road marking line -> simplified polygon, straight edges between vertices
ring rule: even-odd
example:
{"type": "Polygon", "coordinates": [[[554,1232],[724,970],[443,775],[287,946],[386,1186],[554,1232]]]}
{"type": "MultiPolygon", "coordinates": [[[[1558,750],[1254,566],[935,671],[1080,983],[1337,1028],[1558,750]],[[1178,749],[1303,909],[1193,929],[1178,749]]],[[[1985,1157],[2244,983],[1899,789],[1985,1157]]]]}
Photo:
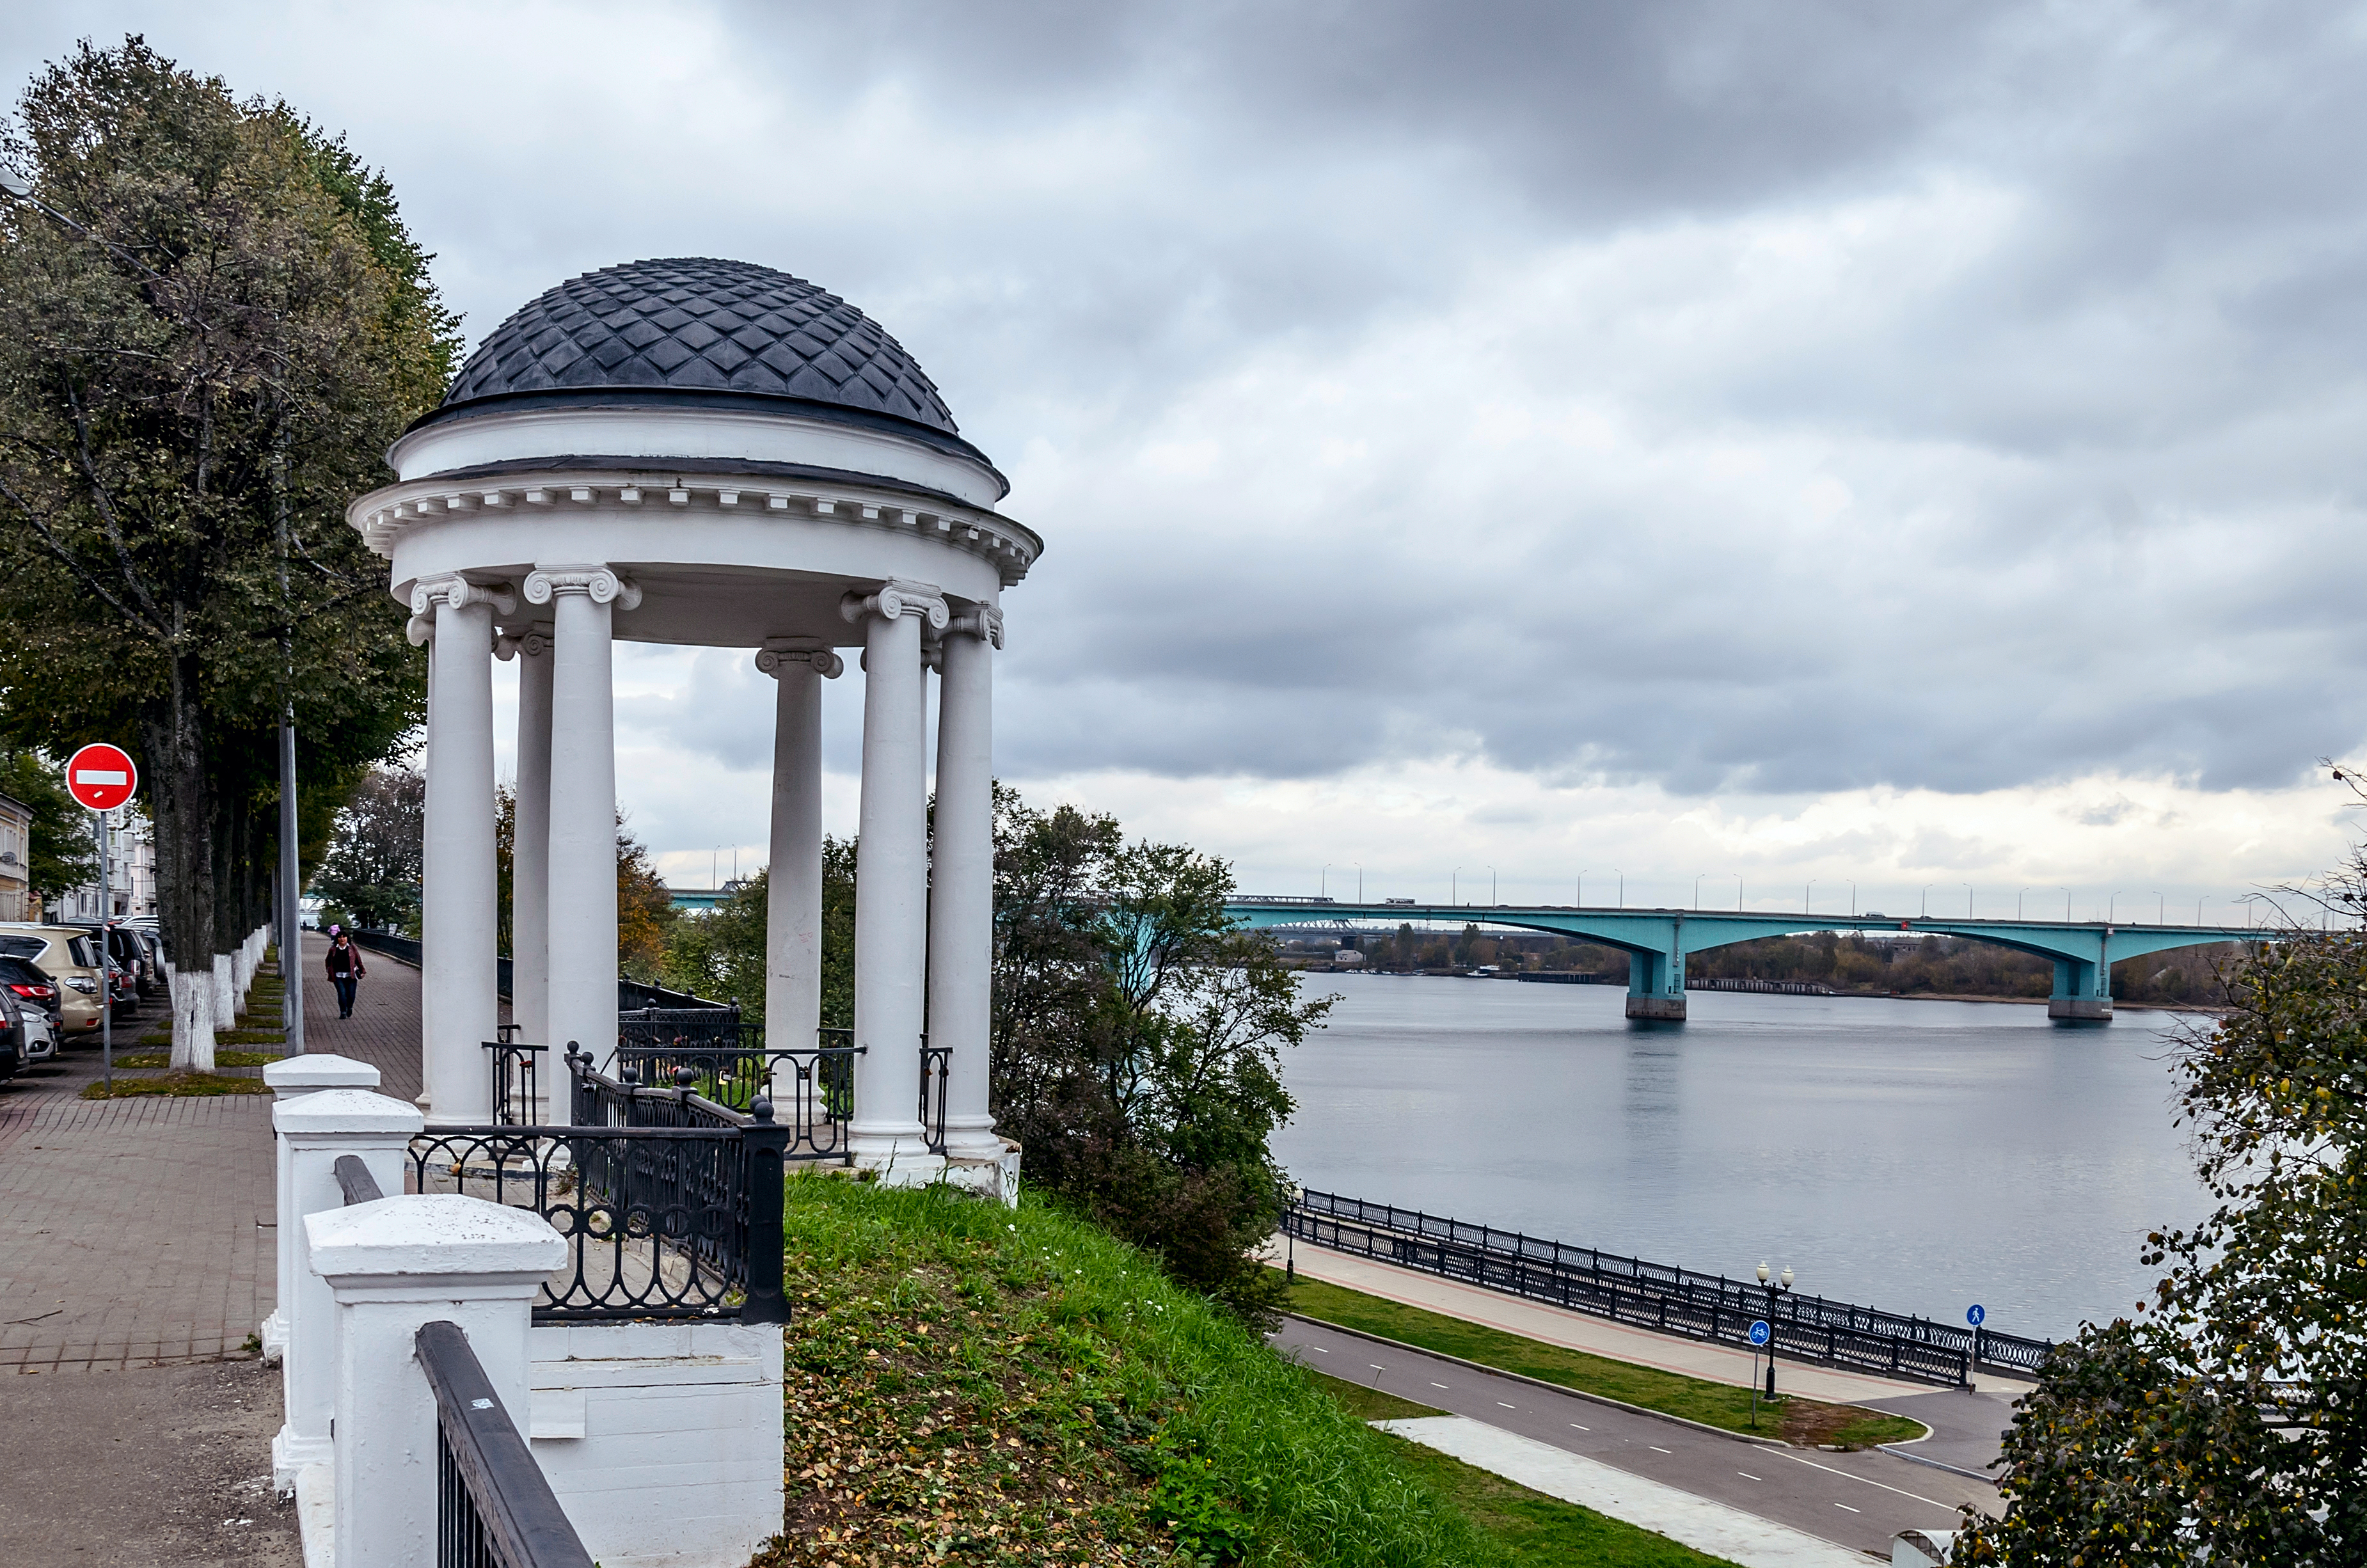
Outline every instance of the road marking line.
{"type": "Polygon", "coordinates": [[[1368,1364],[1371,1369],[1381,1370],[1386,1369],[1379,1364],[1368,1364]]]}
{"type": "Polygon", "coordinates": [[[1783,1456],[1829,1473],[1860,1482],[1933,1506],[1954,1511],[1954,1506],[1939,1502],[1871,1479],[1803,1459],[1798,1456],[1786,1454],[1783,1456]]]}
{"type": "Polygon", "coordinates": [[[1646,1445],[1655,1451],[1660,1452],[1666,1454],[1672,1454],[1673,1451],[1653,1445],[1646,1445]]]}
{"type": "Polygon", "coordinates": [[[1327,1348],[1320,1346],[1309,1346],[1319,1353],[1323,1353],[1328,1354],[1331,1352],[1327,1348]]]}
{"type": "Polygon", "coordinates": [[[1591,1432],[1591,1428],[1571,1422],[1570,1426],[1575,1429],[1584,1432],[1591,1432]]]}
{"type": "Polygon", "coordinates": [[[1430,1386],[1444,1390],[1448,1389],[1449,1385],[1433,1381],[1430,1386]]]}
{"type": "Polygon", "coordinates": [[[1753,1475],[1749,1472],[1738,1471],[1735,1472],[1746,1479],[1750,1479],[1755,1482],[1762,1482],[1762,1478],[1753,1475]]]}
{"type": "Polygon", "coordinates": [[[1505,1402],[1499,1401],[1498,1403],[1501,1407],[1508,1409],[1516,1409],[1517,1407],[1505,1402]]]}
{"type": "Polygon", "coordinates": [[[1836,1503],[1832,1506],[1855,1514],[1862,1513],[1862,1510],[1851,1506],[1836,1503]]]}

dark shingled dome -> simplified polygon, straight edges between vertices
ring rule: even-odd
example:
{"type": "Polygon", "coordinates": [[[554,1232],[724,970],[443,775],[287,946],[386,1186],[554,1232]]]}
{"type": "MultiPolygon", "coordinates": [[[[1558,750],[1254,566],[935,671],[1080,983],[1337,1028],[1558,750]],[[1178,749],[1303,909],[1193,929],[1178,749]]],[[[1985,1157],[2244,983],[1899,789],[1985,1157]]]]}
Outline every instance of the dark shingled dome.
{"type": "Polygon", "coordinates": [[[462,367],[442,407],[512,394],[637,389],[784,397],[887,415],[957,436],[957,426],[934,384],[896,340],[863,312],[822,289],[782,272],[748,263],[705,258],[642,260],[596,271],[560,284],[516,312],[490,335],[462,367]]]}

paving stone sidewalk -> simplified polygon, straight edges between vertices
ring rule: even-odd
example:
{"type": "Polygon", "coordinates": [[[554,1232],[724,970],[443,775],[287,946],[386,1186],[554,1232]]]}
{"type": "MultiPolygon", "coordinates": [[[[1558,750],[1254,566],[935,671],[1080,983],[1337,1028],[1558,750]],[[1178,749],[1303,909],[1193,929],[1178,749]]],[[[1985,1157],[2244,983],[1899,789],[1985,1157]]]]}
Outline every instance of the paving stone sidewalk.
{"type": "MultiPolygon", "coordinates": [[[[80,1046],[0,1087],[0,1371],[110,1369],[196,1362],[238,1354],[275,1304],[274,1166],[269,1096],[82,1101],[79,1091],[100,1075],[99,1051],[80,1046]]],[[[418,1093],[418,971],[387,960],[371,965],[354,1020],[336,1019],[334,993],[316,974],[325,945],[307,937],[307,1042],[313,1051],[336,1051],[379,1064],[387,1092],[406,1097],[418,1093]]],[[[127,1045],[164,1013],[154,1002],[119,1031],[127,1045]]]]}

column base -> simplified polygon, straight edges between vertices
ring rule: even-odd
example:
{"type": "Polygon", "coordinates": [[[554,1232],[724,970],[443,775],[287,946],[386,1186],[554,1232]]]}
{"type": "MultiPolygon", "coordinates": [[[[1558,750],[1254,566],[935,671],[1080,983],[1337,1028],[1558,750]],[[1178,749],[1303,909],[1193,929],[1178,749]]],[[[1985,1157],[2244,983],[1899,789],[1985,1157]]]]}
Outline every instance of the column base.
{"type": "Polygon", "coordinates": [[[1687,999],[1682,996],[1669,997],[1629,994],[1625,1002],[1625,1017],[1632,1020],[1682,1022],[1686,1020],[1687,999]]]}
{"type": "Polygon", "coordinates": [[[924,1187],[944,1177],[946,1164],[946,1157],[928,1149],[916,1129],[909,1133],[850,1133],[851,1160],[856,1171],[871,1173],[871,1179],[882,1185],[895,1187],[924,1187]]]}
{"type": "Polygon", "coordinates": [[[942,1176],[946,1185],[1000,1203],[1008,1208],[1016,1207],[1022,1152],[1017,1142],[997,1138],[998,1151],[991,1155],[957,1153],[949,1147],[942,1176]]]}
{"type": "Polygon", "coordinates": [[[2109,1022],[2112,1017],[2112,1004],[2110,998],[2054,997],[2049,1000],[2048,1016],[2053,1020],[2076,1023],[2093,1022],[2109,1022]]]}
{"type": "Polygon", "coordinates": [[[288,1326],[284,1312],[276,1308],[259,1325],[258,1334],[261,1348],[261,1358],[266,1365],[278,1364],[283,1355],[288,1342],[288,1326]]]}
{"type": "Polygon", "coordinates": [[[284,1424],[270,1443],[274,1491],[284,1496],[295,1493],[299,1473],[308,1467],[331,1465],[334,1460],[333,1443],[326,1437],[304,1437],[295,1434],[291,1426],[284,1424]]]}

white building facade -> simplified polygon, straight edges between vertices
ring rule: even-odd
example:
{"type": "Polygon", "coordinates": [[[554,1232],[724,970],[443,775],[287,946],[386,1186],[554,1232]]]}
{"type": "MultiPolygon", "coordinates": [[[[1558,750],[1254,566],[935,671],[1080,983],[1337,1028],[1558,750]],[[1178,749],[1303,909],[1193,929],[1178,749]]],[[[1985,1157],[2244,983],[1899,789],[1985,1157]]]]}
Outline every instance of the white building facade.
{"type": "Polygon", "coordinates": [[[62,894],[44,911],[44,918],[73,923],[93,923],[104,917],[116,919],[153,917],[158,914],[157,867],[153,827],[136,809],[128,806],[107,812],[108,894],[104,901],[96,879],[62,894]]]}
{"type": "Polygon", "coordinates": [[[526,1042],[606,1051],[617,1039],[616,783],[611,659],[616,640],[743,648],[776,682],[766,1041],[772,1050],[815,1045],[821,1002],[821,683],[859,661],[865,673],[855,993],[855,1159],[898,1179],[925,1179],[950,1159],[1002,1159],[986,1097],[991,912],[991,692],[1004,590],[1021,581],[1043,548],[1036,534],[995,511],[1009,488],[901,347],[860,312],[810,283],[745,263],[682,258],[636,263],[572,279],[519,310],[472,355],[445,402],[391,448],[397,482],[353,503],[348,518],[391,566],[392,592],[412,609],[411,636],[431,649],[423,910],[425,1110],[431,1125],[483,1123],[493,1111],[484,1043],[496,1038],[493,660],[519,661],[512,1006],[526,1042]],[[928,1147],[921,1119],[924,1037],[945,1057],[943,1155],[928,1147]],[[935,773],[928,767],[926,682],[939,680],[935,773]]]}

